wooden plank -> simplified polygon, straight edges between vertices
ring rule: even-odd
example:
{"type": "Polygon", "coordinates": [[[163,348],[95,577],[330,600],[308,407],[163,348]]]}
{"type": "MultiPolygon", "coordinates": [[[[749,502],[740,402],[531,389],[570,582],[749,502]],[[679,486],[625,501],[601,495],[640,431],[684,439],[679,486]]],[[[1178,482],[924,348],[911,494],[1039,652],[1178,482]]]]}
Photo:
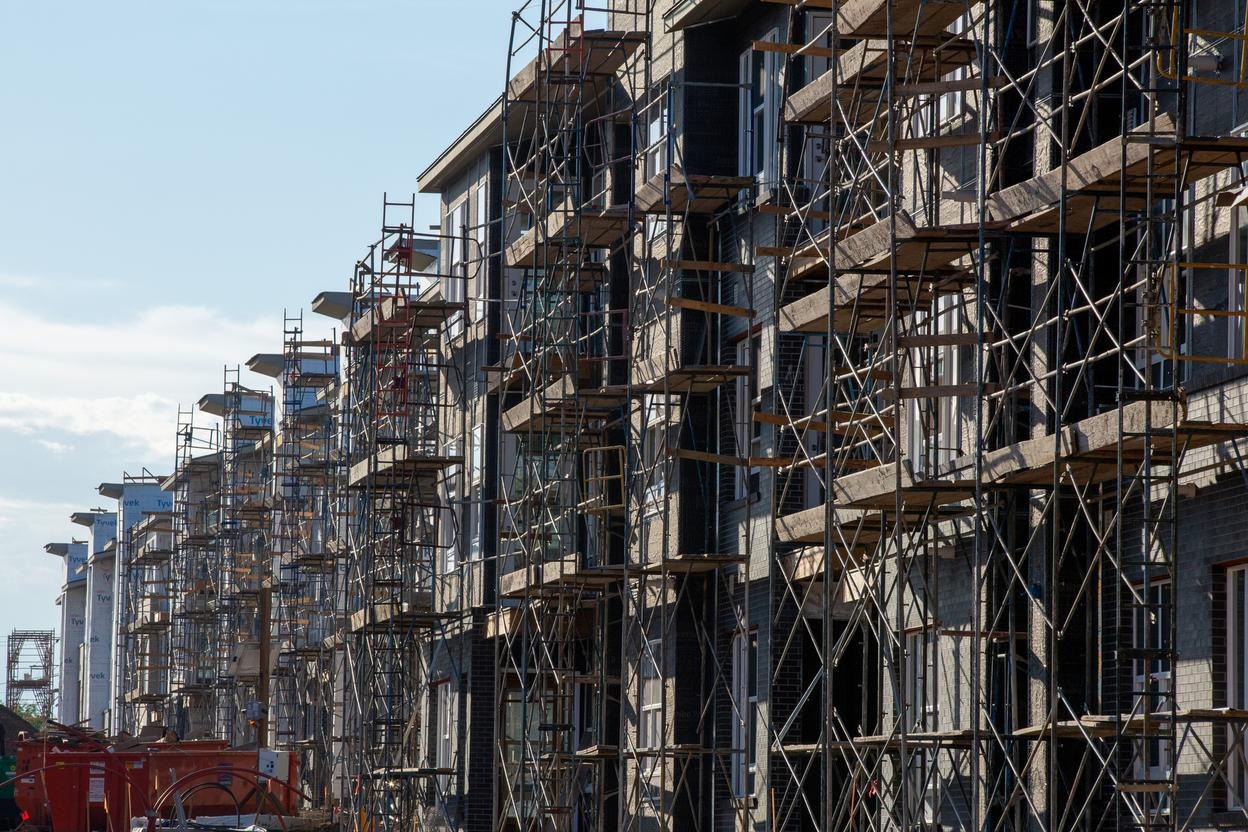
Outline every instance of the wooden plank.
{"type": "Polygon", "coordinates": [[[975,333],[949,333],[947,334],[903,335],[898,337],[898,348],[903,349],[936,347],[947,346],[975,346],[978,342],[979,335],[975,333]]]}
{"type": "Polygon", "coordinates": [[[668,297],[669,306],[716,314],[725,314],[739,317],[754,318],[754,310],[743,307],[722,304],[690,298],[676,297],[668,297]]]}
{"type": "MultiPolygon", "coordinates": [[[[893,388],[886,388],[879,391],[880,396],[886,400],[892,400],[899,392],[902,399],[948,398],[953,397],[976,396],[980,393],[979,385],[971,384],[961,384],[957,385],[936,385],[904,387],[898,391],[893,388]]],[[[983,384],[983,393],[993,392],[995,385],[983,384]]]]}
{"type": "Polygon", "coordinates": [[[669,450],[669,455],[680,459],[744,467],[749,461],[745,458],[722,454],[718,454],[690,449],[676,448],[669,450]]]}
{"type": "Polygon", "coordinates": [[[830,221],[834,218],[831,212],[813,209],[802,206],[790,206],[773,203],[767,203],[754,208],[758,213],[795,219],[800,218],[807,220],[817,220],[830,221]]]}
{"type": "MultiPolygon", "coordinates": [[[[782,469],[802,467],[806,462],[805,460],[797,461],[793,458],[750,457],[749,461],[750,467],[758,467],[782,469]]],[[[855,462],[859,462],[861,460],[849,460],[845,462],[848,465],[855,462]]]]}
{"type": "Polygon", "coordinates": [[[682,459],[742,467],[761,467],[778,468],[791,466],[791,460],[783,460],[766,457],[742,457],[681,448],[669,449],[669,455],[682,459]]]}
{"type": "Polygon", "coordinates": [[[831,48],[815,46],[810,44],[785,43],[755,40],[751,43],[753,51],[778,53],[790,55],[800,55],[812,57],[826,58],[830,59],[836,57],[837,51],[831,48]]]}
{"type": "Polygon", "coordinates": [[[831,480],[829,492],[830,498],[839,506],[848,506],[876,504],[884,505],[893,503],[898,485],[897,479],[900,474],[899,487],[903,490],[914,485],[912,470],[908,461],[903,460],[899,463],[892,462],[864,471],[831,480]]]}

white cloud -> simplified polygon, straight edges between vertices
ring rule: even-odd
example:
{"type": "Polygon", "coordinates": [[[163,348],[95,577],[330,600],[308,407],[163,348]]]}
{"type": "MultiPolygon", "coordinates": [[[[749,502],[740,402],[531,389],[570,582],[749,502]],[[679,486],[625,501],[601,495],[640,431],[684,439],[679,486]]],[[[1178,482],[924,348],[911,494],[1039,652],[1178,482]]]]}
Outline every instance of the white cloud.
{"type": "Polygon", "coordinates": [[[35,442],[50,452],[57,455],[63,454],[73,450],[74,446],[64,443],[52,440],[37,438],[35,442]]]}
{"type": "Polygon", "coordinates": [[[98,504],[89,500],[79,505],[59,502],[10,497],[0,494],[0,569],[4,570],[7,579],[0,583],[0,613],[6,632],[11,625],[32,628],[55,627],[59,618],[54,602],[64,578],[64,564],[62,560],[45,553],[42,547],[46,542],[66,542],[76,535],[80,539],[85,537],[85,528],[73,525],[69,518],[71,512],[98,504]]]}
{"type": "MultiPolygon", "coordinates": [[[[188,305],[167,305],[140,309],[126,317],[75,322],[0,300],[0,365],[6,368],[4,392],[0,392],[0,429],[26,433],[53,430],[78,437],[106,436],[121,440],[136,452],[135,463],[167,467],[173,457],[178,404],[193,405],[203,394],[223,389],[223,367],[242,364],[255,352],[279,352],[283,343],[281,317],[231,318],[212,308],[188,305]]],[[[267,389],[271,379],[248,376],[244,368],[244,382],[267,389]]]]}
{"type": "MultiPolygon", "coordinates": [[[[176,401],[154,394],[139,394],[132,396],[106,396],[96,397],[46,394],[0,393],[0,428],[25,433],[35,431],[54,430],[82,436],[109,434],[131,444],[144,453],[166,458],[172,458],[177,407],[176,401]]],[[[73,447],[56,441],[35,439],[51,453],[63,453],[73,447]]]]}
{"type": "Polygon", "coordinates": [[[64,536],[68,537],[70,526],[69,516],[76,508],[70,503],[13,498],[0,495],[0,529],[8,530],[18,528],[54,528],[59,526],[64,528],[64,536]]]}

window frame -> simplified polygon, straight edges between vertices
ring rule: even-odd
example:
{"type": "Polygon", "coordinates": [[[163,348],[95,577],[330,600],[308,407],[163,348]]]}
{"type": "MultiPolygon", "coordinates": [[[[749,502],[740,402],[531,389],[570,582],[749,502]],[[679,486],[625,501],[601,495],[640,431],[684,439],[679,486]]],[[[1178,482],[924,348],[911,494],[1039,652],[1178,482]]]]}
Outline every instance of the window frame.
{"type": "MultiPolygon", "coordinates": [[[[935,730],[939,727],[939,691],[938,677],[939,633],[931,628],[925,627],[901,634],[905,649],[904,662],[901,666],[904,700],[901,704],[901,721],[909,731],[916,732],[935,730]]],[[[933,767],[937,766],[936,755],[931,749],[919,749],[911,758],[908,774],[914,792],[921,795],[923,819],[926,824],[935,824],[939,814],[941,781],[939,776],[931,776],[933,767]]]]}
{"type": "MultiPolygon", "coordinates": [[[[970,93],[966,90],[955,90],[948,92],[940,93],[937,102],[937,125],[945,125],[967,113],[970,108],[970,93]]],[[[947,28],[948,33],[958,37],[965,34],[974,23],[969,12],[951,23],[947,28]]],[[[941,78],[942,82],[959,81],[971,78],[974,66],[973,62],[953,70],[941,78]]]]}
{"type": "Polygon", "coordinates": [[[652,102],[650,111],[646,115],[645,127],[646,131],[646,148],[644,154],[644,168],[646,181],[666,171],[668,163],[668,152],[670,122],[670,104],[669,93],[665,90],[656,101],[652,102]]]}
{"type": "Polygon", "coordinates": [[[757,628],[738,630],[732,639],[732,701],[736,706],[732,715],[732,768],[731,775],[733,796],[739,799],[755,797],[757,788],[759,711],[758,659],[759,645],[757,628]]]}
{"type": "Polygon", "coordinates": [[[664,451],[669,428],[671,403],[666,395],[659,393],[645,393],[642,397],[641,430],[642,436],[642,455],[643,471],[650,472],[644,484],[642,499],[643,507],[648,514],[658,511],[668,494],[667,469],[668,462],[664,451]]]}
{"type": "MultiPolygon", "coordinates": [[[[448,576],[456,570],[460,563],[460,519],[465,505],[459,502],[460,481],[464,467],[462,462],[449,467],[445,481],[445,494],[446,504],[443,524],[438,530],[441,544],[439,557],[442,577],[448,576]]],[[[457,455],[459,442],[452,440],[445,445],[445,454],[448,458],[457,455]]]]}
{"type": "Polygon", "coordinates": [[[736,403],[735,428],[738,454],[744,461],[735,467],[735,500],[742,500],[760,492],[762,467],[748,465],[750,457],[762,457],[763,439],[763,423],[753,418],[754,411],[761,408],[761,396],[757,384],[757,369],[761,354],[761,332],[755,332],[739,340],[735,346],[737,365],[752,368],[750,372],[735,379],[736,403]]]}
{"type": "MultiPolygon", "coordinates": [[[[828,377],[826,358],[829,352],[825,343],[826,338],[822,336],[817,338],[811,337],[803,339],[802,356],[806,394],[807,412],[813,414],[819,402],[819,391],[827,385],[828,377]]],[[[807,467],[804,479],[805,491],[803,498],[803,508],[808,509],[824,504],[825,498],[824,478],[826,474],[826,465],[811,464],[807,467]]],[[[806,428],[801,437],[806,454],[813,460],[828,451],[827,434],[822,431],[806,428]]]]}
{"type": "MultiPolygon", "coordinates": [[[[467,494],[478,495],[484,481],[484,424],[479,422],[469,430],[468,438],[469,448],[467,494]]],[[[468,515],[468,535],[467,556],[469,561],[478,560],[483,556],[483,502],[479,499],[465,499],[464,510],[468,515]]]]}
{"type": "MultiPolygon", "coordinates": [[[[1169,776],[1168,771],[1173,768],[1175,762],[1173,750],[1167,741],[1155,736],[1148,740],[1136,740],[1135,776],[1141,779],[1163,778],[1169,776]],[[1149,743],[1142,756],[1138,750],[1138,744],[1149,743]],[[1159,762],[1156,766],[1150,762],[1154,754],[1159,762]]],[[[1154,680],[1161,680],[1157,694],[1163,701],[1174,696],[1175,668],[1173,664],[1161,668],[1162,659],[1147,660],[1136,658],[1131,661],[1132,686],[1134,691],[1143,691],[1154,680]],[[1151,668],[1147,665],[1148,661],[1157,662],[1159,667],[1151,668]]],[[[1149,595],[1147,603],[1170,607],[1170,616],[1175,614],[1174,605],[1173,584],[1169,577],[1150,577],[1148,584],[1149,595]],[[1153,591],[1158,593],[1156,598],[1152,597],[1153,591]]],[[[1137,609],[1131,617],[1131,645],[1138,650],[1147,646],[1141,638],[1141,616],[1144,611],[1137,609]]],[[[1169,621],[1148,623],[1148,629],[1157,628],[1164,639],[1169,626],[1169,621]]],[[[1145,712],[1153,712],[1146,702],[1142,706],[1132,702],[1133,711],[1141,706],[1145,712]]],[[[1143,593],[1143,585],[1137,585],[1136,589],[1143,593]]],[[[1231,677],[1228,671],[1227,682],[1229,687],[1231,677]]]]}
{"type": "MultiPolygon", "coordinates": [[[[639,677],[639,704],[638,743],[640,749],[659,749],[662,744],[662,707],[663,701],[661,657],[662,653],[662,640],[647,638],[640,658],[639,677]]],[[[648,759],[651,763],[651,770],[656,757],[652,754],[648,759]]]]}
{"type": "MultiPolygon", "coordinates": [[[[1228,567],[1225,571],[1226,606],[1222,624],[1225,634],[1226,649],[1224,683],[1225,705],[1232,709],[1248,708],[1248,563],[1228,567]]],[[[1248,806],[1248,750],[1241,745],[1238,756],[1231,756],[1227,779],[1232,786],[1227,792],[1227,809],[1241,809],[1248,806]]],[[[1229,744],[1235,741],[1234,728],[1228,726],[1226,740],[1229,744]]]]}
{"type": "Polygon", "coordinates": [[[489,253],[489,230],[490,226],[489,213],[488,180],[482,180],[475,189],[476,211],[474,233],[477,250],[475,259],[476,265],[476,272],[473,279],[474,284],[473,313],[474,320],[482,320],[485,314],[487,287],[487,265],[489,253]]]}
{"type": "MultiPolygon", "coordinates": [[[[467,255],[467,242],[469,238],[467,227],[469,216],[469,198],[466,194],[448,208],[445,219],[445,234],[449,246],[446,272],[443,280],[447,281],[443,295],[449,304],[464,303],[466,299],[469,259],[467,255]]],[[[448,320],[448,333],[451,338],[455,337],[463,330],[464,314],[462,310],[456,310],[448,320]]]]}
{"type": "MultiPolygon", "coordinates": [[[[456,766],[458,703],[457,690],[453,680],[449,677],[434,683],[435,699],[435,717],[436,723],[434,757],[434,768],[441,770],[454,770],[456,766]]],[[[437,777],[439,787],[444,794],[454,787],[457,778],[455,774],[439,773],[437,777]]]]}
{"type": "MultiPolygon", "coordinates": [[[[756,183],[767,189],[774,186],[776,166],[776,137],[778,126],[781,64],[779,52],[755,50],[752,46],[739,55],[738,98],[738,175],[754,177],[756,183]],[[756,85],[756,71],[760,77],[756,85]]],[[[779,29],[772,29],[760,41],[774,43],[779,40],[779,29]]]]}

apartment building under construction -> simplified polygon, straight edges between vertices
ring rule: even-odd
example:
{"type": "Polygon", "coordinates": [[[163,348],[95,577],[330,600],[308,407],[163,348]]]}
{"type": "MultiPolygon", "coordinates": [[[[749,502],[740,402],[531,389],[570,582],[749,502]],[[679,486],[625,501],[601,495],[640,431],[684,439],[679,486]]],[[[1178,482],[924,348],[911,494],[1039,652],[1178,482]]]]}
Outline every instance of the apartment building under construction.
{"type": "Polygon", "coordinates": [[[335,322],[331,340],[307,338],[303,318],[287,316],[280,351],[247,362],[274,387],[246,385],[239,369],[179,420],[167,505],[121,525],[115,731],[161,722],[184,736],[217,736],[299,754],[308,799],[354,830],[963,830],[1238,829],[1248,824],[1248,486],[1242,457],[1248,426],[1248,42],[1243,4],[1190,0],[608,0],[532,0],[513,16],[506,87],[418,178],[420,191],[439,196],[439,226],[419,232],[415,200],[384,198],[380,227],[339,289],[318,294],[311,307],[335,322]]]}

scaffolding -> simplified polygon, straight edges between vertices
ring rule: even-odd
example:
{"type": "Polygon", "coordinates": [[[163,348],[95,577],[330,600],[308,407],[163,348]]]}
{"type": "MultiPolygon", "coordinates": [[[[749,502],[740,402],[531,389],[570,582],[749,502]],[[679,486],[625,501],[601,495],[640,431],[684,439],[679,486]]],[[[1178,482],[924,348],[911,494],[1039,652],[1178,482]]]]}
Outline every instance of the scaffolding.
{"type": "Polygon", "coordinates": [[[120,690],[123,726],[135,733],[150,724],[167,724],[167,700],[170,692],[171,658],[171,607],[173,595],[172,565],[174,533],[174,517],[172,512],[152,512],[125,531],[126,540],[123,550],[126,554],[124,570],[120,571],[122,592],[118,649],[125,657],[118,667],[121,677],[120,690]]]}
{"type": "Polygon", "coordinates": [[[215,727],[221,737],[239,743],[266,738],[267,689],[274,658],[269,630],[272,591],[270,582],[272,567],[270,552],[273,499],[269,490],[274,436],[274,399],[272,391],[253,389],[241,384],[239,366],[226,366],[221,400],[220,517],[217,535],[221,548],[221,563],[215,579],[216,642],[212,646],[216,659],[215,685],[216,705],[215,727]]]}
{"type": "Polygon", "coordinates": [[[457,743],[449,736],[437,743],[429,720],[439,705],[447,715],[455,705],[442,689],[459,696],[464,641],[453,636],[464,624],[459,582],[457,509],[452,504],[463,464],[463,447],[454,433],[463,382],[442,342],[453,328],[464,326],[463,275],[427,271],[436,258],[427,252],[442,237],[414,233],[415,200],[393,201],[387,196],[383,202],[381,235],[355,267],[346,369],[347,483],[350,512],[343,580],[343,634],[346,713],[343,746],[346,809],[354,829],[407,829],[437,820],[453,828],[457,823],[449,798],[464,787],[457,743]],[[431,666],[440,656],[448,665],[446,679],[433,677],[431,666]]]}
{"type": "Polygon", "coordinates": [[[196,423],[195,408],[179,406],[174,473],[164,486],[173,496],[172,553],[170,557],[171,627],[169,701],[166,718],[168,727],[184,738],[216,737],[214,722],[216,711],[216,647],[218,640],[216,589],[222,561],[218,533],[220,529],[221,435],[219,425],[196,423]]]}
{"type": "Polygon", "coordinates": [[[171,667],[171,626],[173,527],[172,507],[164,509],[137,496],[126,497],[127,489],[134,487],[140,493],[161,485],[163,478],[144,470],[139,474],[124,473],[120,487],[109,494],[118,498],[118,533],[116,563],[116,593],[114,619],[117,623],[116,644],[113,657],[113,671],[116,717],[114,730],[135,732],[144,725],[154,723],[165,724],[171,667]]]}
{"type": "Polygon", "coordinates": [[[616,14],[605,29],[588,28],[585,17],[597,11],[578,2],[530,3],[514,17],[502,116],[506,144],[503,177],[502,267],[520,278],[518,292],[506,299],[499,390],[503,439],[500,460],[497,605],[490,631],[496,655],[495,696],[501,717],[495,732],[498,777],[494,828],[537,829],[612,828],[618,817],[623,780],[619,764],[622,671],[620,655],[626,536],[625,485],[628,441],[627,288],[634,214],[631,186],[633,134],[640,91],[616,73],[645,46],[645,11],[616,14]]]}
{"type": "Polygon", "coordinates": [[[1202,269],[1228,267],[1189,256],[1193,213],[1237,180],[1248,145],[1242,138],[1189,136],[1188,87],[1168,80],[1163,65],[1183,76],[1192,39],[1177,32],[1192,12],[1188,3],[1056,4],[1052,21],[1026,20],[1027,4],[853,0],[831,12],[795,5],[782,38],[753,45],[757,52],[784,57],[785,98],[775,138],[781,141],[775,245],[757,251],[777,261],[775,352],[817,366],[804,406],[781,411],[777,428],[794,439],[786,465],[817,472],[820,505],[784,512],[786,487],[778,483],[771,619],[789,629],[771,634],[768,816],[776,828],[907,829],[945,822],[976,828],[1189,828],[1217,801],[1237,807],[1230,765],[1248,712],[1178,707],[1175,675],[1179,476],[1186,454],[1243,434],[1248,426],[1197,415],[1182,388],[1184,362],[1234,360],[1223,351],[1198,357],[1180,343],[1178,322],[1197,316],[1180,283],[1202,269]],[[1039,44],[1040,60],[1028,61],[1028,38],[1039,44]]]}
{"type": "Polygon", "coordinates": [[[51,718],[55,695],[54,653],[57,640],[55,630],[25,630],[15,629],[8,635],[7,646],[5,706],[11,710],[35,714],[46,720],[51,718]]]}
{"type": "Polygon", "coordinates": [[[334,338],[317,340],[305,338],[302,313],[285,315],[283,349],[280,368],[281,410],[270,472],[274,502],[271,584],[271,638],[276,654],[269,698],[269,739],[273,747],[299,755],[301,776],[310,796],[319,805],[328,805],[332,782],[333,744],[332,724],[336,677],[332,638],[335,633],[341,541],[337,493],[341,469],[335,424],[338,415],[336,390],[339,368],[339,349],[334,338]]]}

